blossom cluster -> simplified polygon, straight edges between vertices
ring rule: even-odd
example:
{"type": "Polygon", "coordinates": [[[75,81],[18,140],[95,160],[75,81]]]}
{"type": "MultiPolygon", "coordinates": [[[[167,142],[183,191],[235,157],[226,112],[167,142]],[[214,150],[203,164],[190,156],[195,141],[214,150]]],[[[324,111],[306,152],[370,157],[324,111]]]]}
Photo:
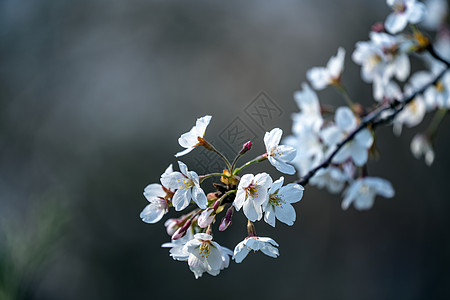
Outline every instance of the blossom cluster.
{"type": "Polygon", "coordinates": [[[442,119],[450,108],[450,62],[450,30],[444,22],[449,8],[445,0],[429,0],[423,3],[415,0],[387,0],[387,5],[393,9],[384,22],[373,25],[368,41],[357,42],[351,57],[354,63],[361,66],[361,77],[363,81],[372,85],[374,104],[367,108],[353,101],[342,80],[344,71],[346,52],[344,48],[339,48],[336,55],[330,58],[326,67],[312,67],[306,74],[309,83],[303,83],[300,91],[295,92],[294,97],[300,112],[293,114],[292,135],[282,139],[283,132],[279,127],[264,133],[265,152],[237,167],[237,161],[252,149],[252,141],[246,142],[231,162],[204,137],[212,116],[199,117],[191,130],[181,135],[178,141],[183,150],[174,155],[179,158],[200,147],[215,153],[223,160],[224,168],[221,173],[198,174],[180,160],[176,172],[171,164],[160,177],[160,183],[149,184],[144,190],[144,195],[149,203],[141,213],[140,218],[147,223],[158,223],[171,208],[177,211],[191,210],[177,218],[168,219],[164,224],[172,241],[161,246],[170,248],[170,256],[175,260],[186,262],[197,279],[205,273],[215,276],[230,265],[230,259],[240,264],[251,251],[258,251],[275,258],[279,255],[278,244],[271,238],[256,235],[255,222],[263,221],[274,227],[277,221],[292,226],[296,219],[296,212],[292,204],[301,201],[306,184],[326,189],[331,193],[342,194],[342,209],[346,210],[351,206],[358,210],[371,209],[377,195],[387,198],[395,196],[394,188],[388,180],[368,174],[367,163],[376,151],[375,140],[375,127],[380,124],[391,124],[395,134],[400,135],[404,126],[413,127],[422,122],[426,113],[435,111],[435,116],[426,132],[417,134],[411,142],[411,151],[415,157],[425,156],[426,165],[431,165],[434,160],[432,141],[442,119]],[[242,210],[247,221],[247,235],[231,250],[213,240],[213,230],[224,231],[231,227],[233,215],[242,210]],[[297,173],[299,180],[286,184],[283,175],[274,180],[268,173],[245,173],[252,164],[268,161],[279,173],[292,175],[297,173]],[[336,108],[320,103],[318,92],[332,85],[342,96],[346,104],[336,108]],[[411,61],[412,56],[424,62],[426,69],[412,73],[411,61]],[[215,178],[221,181],[213,183],[213,190],[205,193],[203,181],[208,178],[215,178]],[[435,33],[435,41],[419,30],[418,26],[422,26],[431,33],[435,33]]]}

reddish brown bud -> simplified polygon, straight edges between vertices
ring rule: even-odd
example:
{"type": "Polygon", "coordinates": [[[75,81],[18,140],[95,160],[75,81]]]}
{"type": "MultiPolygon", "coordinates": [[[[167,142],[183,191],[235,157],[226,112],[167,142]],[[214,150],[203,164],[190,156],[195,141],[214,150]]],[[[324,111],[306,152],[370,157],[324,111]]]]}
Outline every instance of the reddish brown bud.
{"type": "Polygon", "coordinates": [[[227,211],[227,212],[224,218],[222,219],[219,227],[219,231],[223,231],[227,229],[231,224],[231,221],[234,210],[234,206],[231,206],[227,211]]]}

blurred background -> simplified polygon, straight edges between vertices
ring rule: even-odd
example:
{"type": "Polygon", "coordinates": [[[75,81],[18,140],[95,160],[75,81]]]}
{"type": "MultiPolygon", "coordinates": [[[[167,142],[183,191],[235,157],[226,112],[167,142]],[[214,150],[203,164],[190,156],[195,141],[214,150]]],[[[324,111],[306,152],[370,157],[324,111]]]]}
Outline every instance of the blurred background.
{"type": "MultiPolygon", "coordinates": [[[[298,111],[292,96],[306,79],[305,74],[310,67],[324,65],[341,45],[348,51],[343,81],[353,98],[366,104],[371,103],[371,86],[359,80],[359,68],[350,59],[355,42],[368,39],[369,26],[384,19],[390,11],[383,0],[202,1],[86,0],[0,0],[0,271],[0,299],[160,299],[164,297],[190,299],[202,297],[270,299],[448,299],[450,281],[448,168],[450,164],[449,120],[445,119],[436,138],[436,161],[431,167],[413,157],[409,149],[410,139],[430,121],[429,115],[420,128],[405,129],[400,138],[393,136],[391,127],[378,128],[376,141],[381,158],[369,164],[369,174],[389,179],[397,191],[393,199],[378,198],[371,211],[341,210],[341,197],[308,186],[301,202],[296,205],[297,221],[292,227],[279,223],[275,229],[262,222],[256,223],[258,235],[273,237],[280,245],[280,257],[274,260],[259,253],[252,254],[241,264],[233,263],[216,278],[206,274],[196,281],[186,263],[174,261],[160,245],[170,240],[162,223],[168,218],[180,215],[172,212],[159,223],[152,225],[140,221],[139,214],[148,203],[141,193],[147,184],[156,182],[169,163],[177,163],[173,155],[182,149],[177,142],[178,137],[194,125],[196,118],[208,114],[214,116],[205,136],[230,156],[243,142],[230,135],[230,129],[245,128],[247,136],[256,142],[249,159],[263,151],[262,137],[265,131],[278,126],[290,135],[291,114],[298,111]],[[254,113],[262,103],[272,105],[273,115],[263,120],[254,113]]],[[[233,219],[233,226],[223,233],[215,233],[215,240],[231,249],[246,236],[244,216],[239,213],[233,219]]],[[[213,162],[203,165],[209,158],[199,148],[181,159],[199,173],[213,169],[213,162]]],[[[342,96],[330,89],[319,93],[322,103],[344,105],[342,96]]],[[[281,174],[266,164],[252,169],[269,171],[277,179],[281,174]]]]}

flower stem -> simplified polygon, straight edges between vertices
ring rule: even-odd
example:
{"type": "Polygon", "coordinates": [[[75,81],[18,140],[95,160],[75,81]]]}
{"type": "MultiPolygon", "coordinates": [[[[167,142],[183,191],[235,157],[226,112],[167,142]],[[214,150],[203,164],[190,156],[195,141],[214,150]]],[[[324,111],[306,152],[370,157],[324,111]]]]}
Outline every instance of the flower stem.
{"type": "Polygon", "coordinates": [[[351,109],[353,112],[354,110],[355,103],[352,100],[345,87],[340,83],[334,85],[340,93],[341,93],[347,104],[351,109]]]}
{"type": "Polygon", "coordinates": [[[220,157],[222,158],[222,159],[225,163],[228,169],[231,170],[231,165],[228,159],[219,151],[211,144],[206,141],[207,140],[202,139],[201,144],[203,146],[208,150],[214,152],[220,157]]]}
{"type": "Polygon", "coordinates": [[[256,231],[253,223],[249,220],[248,221],[247,227],[248,235],[249,237],[254,236],[256,236],[256,231]]]}
{"type": "Polygon", "coordinates": [[[444,109],[441,109],[437,110],[427,130],[427,136],[432,140],[437,132],[438,129],[442,121],[446,115],[448,111],[449,110],[444,109]]]}
{"type": "Polygon", "coordinates": [[[232,177],[223,173],[209,173],[211,174],[207,174],[205,175],[199,176],[199,181],[200,183],[204,181],[206,179],[212,177],[223,177],[230,178],[232,177]]]}
{"type": "Polygon", "coordinates": [[[237,175],[245,168],[255,163],[261,162],[267,159],[267,153],[261,155],[250,161],[246,163],[240,167],[235,169],[233,173],[233,175],[237,175]]]}

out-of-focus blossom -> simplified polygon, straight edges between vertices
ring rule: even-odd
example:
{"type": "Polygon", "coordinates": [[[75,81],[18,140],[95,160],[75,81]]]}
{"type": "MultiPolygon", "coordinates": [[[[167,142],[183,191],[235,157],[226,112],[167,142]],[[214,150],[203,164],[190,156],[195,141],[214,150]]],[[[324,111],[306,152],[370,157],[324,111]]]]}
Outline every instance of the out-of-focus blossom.
{"type": "Polygon", "coordinates": [[[425,160],[425,162],[429,167],[434,161],[435,155],[432,144],[429,138],[425,135],[421,134],[416,134],[412,140],[410,145],[411,151],[415,158],[419,159],[423,156],[425,160]]]}
{"type": "Polygon", "coordinates": [[[376,195],[382,196],[386,198],[390,198],[394,196],[395,192],[390,182],[384,179],[375,177],[364,177],[356,180],[344,191],[344,198],[342,204],[342,209],[346,210],[353,203],[354,207],[358,210],[366,210],[370,209],[373,205],[376,195]]]}
{"type": "Polygon", "coordinates": [[[331,57],[327,64],[327,67],[315,67],[309,70],[306,75],[308,79],[312,85],[316,90],[321,90],[330,85],[335,84],[339,84],[340,79],[344,68],[345,50],[344,48],[340,47],[336,56],[331,57]]]}
{"type": "Polygon", "coordinates": [[[391,33],[395,34],[401,31],[406,27],[408,23],[416,24],[422,20],[426,13],[426,8],[424,4],[416,1],[417,0],[386,0],[387,4],[393,9],[393,12],[386,18],[385,25],[386,30],[391,33]]]}
{"type": "Polygon", "coordinates": [[[437,30],[445,23],[445,19],[448,14],[448,4],[446,0],[426,0],[424,3],[426,7],[427,11],[422,21],[421,25],[430,30],[437,30]]]}

